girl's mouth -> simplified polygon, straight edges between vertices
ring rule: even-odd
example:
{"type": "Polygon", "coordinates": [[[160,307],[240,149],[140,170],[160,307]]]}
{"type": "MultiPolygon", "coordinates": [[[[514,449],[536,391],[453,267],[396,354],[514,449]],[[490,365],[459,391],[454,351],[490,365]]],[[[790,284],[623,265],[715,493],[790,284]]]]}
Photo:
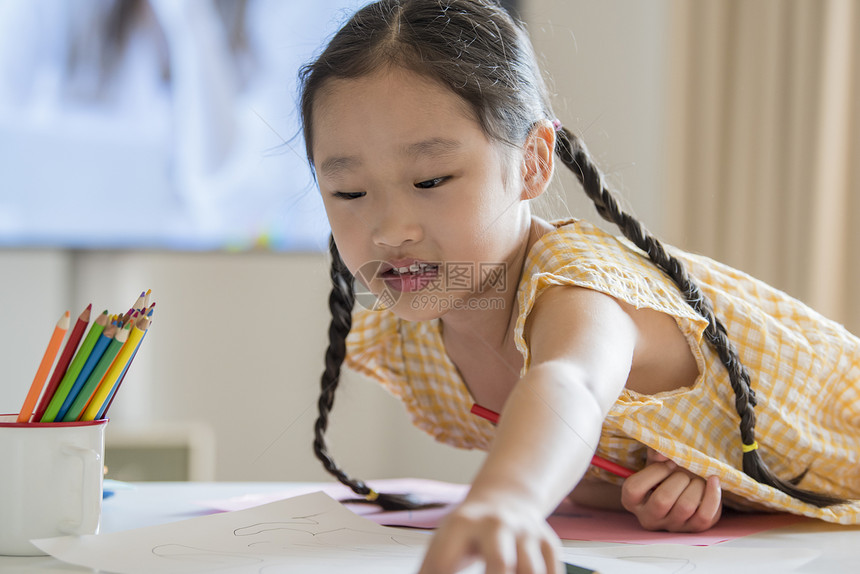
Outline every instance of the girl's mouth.
{"type": "Polygon", "coordinates": [[[397,291],[404,292],[411,292],[423,289],[438,277],[438,264],[434,264],[422,262],[415,262],[408,266],[393,267],[382,273],[381,277],[385,282],[387,286],[397,291]]]}

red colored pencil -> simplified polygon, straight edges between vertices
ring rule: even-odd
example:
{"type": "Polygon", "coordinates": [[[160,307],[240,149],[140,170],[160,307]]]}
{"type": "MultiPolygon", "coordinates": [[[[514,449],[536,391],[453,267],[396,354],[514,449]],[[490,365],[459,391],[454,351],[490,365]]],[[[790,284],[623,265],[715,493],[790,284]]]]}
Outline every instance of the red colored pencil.
{"type": "MultiPolygon", "coordinates": [[[[611,461],[605,459],[595,454],[592,459],[591,464],[618,476],[622,478],[626,478],[632,475],[633,471],[611,461]]],[[[474,404],[471,409],[472,413],[488,420],[493,423],[497,424],[499,420],[499,414],[491,410],[476,404],[474,404]]]]}
{"type": "Polygon", "coordinates": [[[71,332],[49,382],[42,396],[34,415],[33,420],[40,420],[44,413],[63,376],[67,370],[70,363],[90,320],[91,314],[92,304],[89,304],[80,314],[71,332]]]}

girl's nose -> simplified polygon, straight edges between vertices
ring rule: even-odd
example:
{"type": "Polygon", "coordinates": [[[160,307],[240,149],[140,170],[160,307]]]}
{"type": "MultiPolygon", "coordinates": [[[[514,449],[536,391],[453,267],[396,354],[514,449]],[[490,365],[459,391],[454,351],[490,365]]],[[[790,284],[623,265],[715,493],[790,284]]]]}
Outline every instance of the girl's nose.
{"type": "Polygon", "coordinates": [[[420,216],[411,206],[390,204],[385,206],[380,206],[375,216],[372,238],[375,245],[382,247],[399,247],[409,242],[419,242],[423,237],[423,227],[420,216]]]}

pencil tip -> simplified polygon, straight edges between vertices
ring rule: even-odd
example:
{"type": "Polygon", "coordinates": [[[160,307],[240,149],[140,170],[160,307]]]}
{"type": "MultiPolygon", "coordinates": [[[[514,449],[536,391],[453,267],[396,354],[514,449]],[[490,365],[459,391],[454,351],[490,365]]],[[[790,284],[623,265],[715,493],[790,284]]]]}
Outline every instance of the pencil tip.
{"type": "Polygon", "coordinates": [[[86,306],[86,310],[91,310],[92,308],[92,303],[89,303],[87,307],[86,306]]]}

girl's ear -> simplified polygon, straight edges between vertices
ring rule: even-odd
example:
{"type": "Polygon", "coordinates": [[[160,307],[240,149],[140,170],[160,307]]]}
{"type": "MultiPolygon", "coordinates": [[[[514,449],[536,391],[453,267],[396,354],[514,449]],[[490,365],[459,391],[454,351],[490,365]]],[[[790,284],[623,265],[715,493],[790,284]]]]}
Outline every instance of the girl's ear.
{"type": "Polygon", "coordinates": [[[521,199],[525,200],[537,198],[544,192],[552,177],[554,166],[555,130],[550,120],[539,120],[532,128],[523,147],[523,165],[522,169],[523,187],[521,199]]]}

